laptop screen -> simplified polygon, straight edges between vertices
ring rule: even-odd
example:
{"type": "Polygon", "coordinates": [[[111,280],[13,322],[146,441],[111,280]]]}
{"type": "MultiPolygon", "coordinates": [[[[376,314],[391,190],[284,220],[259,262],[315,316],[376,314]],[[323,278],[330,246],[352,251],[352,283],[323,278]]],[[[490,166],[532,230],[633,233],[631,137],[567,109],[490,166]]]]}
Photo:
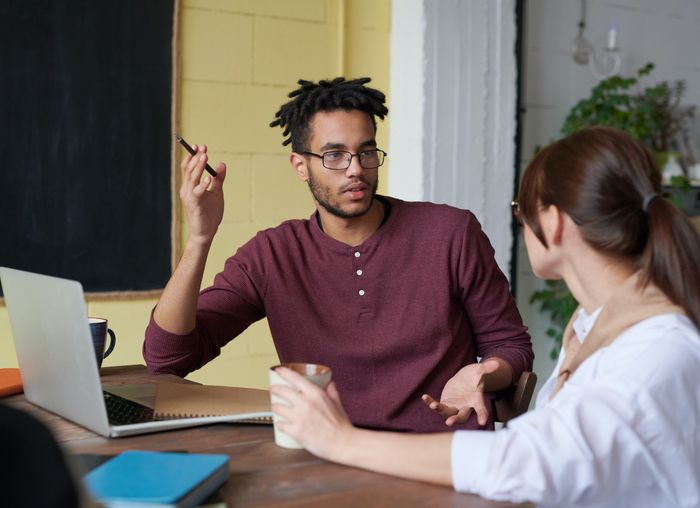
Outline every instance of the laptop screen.
{"type": "Polygon", "coordinates": [[[0,267],[0,279],[5,297],[19,366],[22,376],[26,399],[35,404],[103,435],[109,435],[109,429],[99,375],[89,328],[87,310],[82,286],[79,282],[4,267],[0,267]]]}

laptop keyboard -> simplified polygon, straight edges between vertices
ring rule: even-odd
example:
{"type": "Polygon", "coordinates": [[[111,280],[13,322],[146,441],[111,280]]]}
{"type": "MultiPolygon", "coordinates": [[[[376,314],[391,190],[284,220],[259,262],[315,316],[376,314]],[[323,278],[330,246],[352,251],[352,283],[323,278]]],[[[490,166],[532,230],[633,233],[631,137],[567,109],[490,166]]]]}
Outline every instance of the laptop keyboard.
{"type": "Polygon", "coordinates": [[[108,392],[103,392],[109,421],[113,425],[124,425],[148,422],[154,420],[154,414],[153,409],[138,403],[108,392]]]}

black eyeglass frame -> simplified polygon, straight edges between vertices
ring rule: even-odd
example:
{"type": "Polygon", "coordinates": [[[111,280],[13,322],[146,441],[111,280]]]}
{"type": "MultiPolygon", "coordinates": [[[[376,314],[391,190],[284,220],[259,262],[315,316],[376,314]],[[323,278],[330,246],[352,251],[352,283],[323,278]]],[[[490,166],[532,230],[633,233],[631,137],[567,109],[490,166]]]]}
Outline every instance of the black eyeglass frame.
{"type": "Polygon", "coordinates": [[[519,204],[517,200],[512,200],[510,204],[513,217],[517,225],[522,228],[523,226],[523,221],[519,206],[519,204]]]}
{"type": "Polygon", "coordinates": [[[360,166],[364,169],[375,169],[382,166],[388,154],[383,150],[376,148],[369,150],[365,150],[357,153],[341,150],[333,150],[319,154],[307,151],[301,153],[305,155],[312,155],[321,159],[323,167],[330,170],[337,171],[344,171],[348,169],[352,163],[352,158],[357,155],[360,166]],[[344,154],[349,155],[346,166],[341,168],[340,167],[336,168],[327,166],[325,157],[329,154],[344,154]],[[377,152],[377,154],[381,153],[380,161],[378,165],[368,167],[364,165],[362,155],[373,152],[377,152]]]}
{"type": "MultiPolygon", "coordinates": [[[[516,222],[519,227],[523,227],[524,224],[518,201],[513,199],[510,204],[512,213],[514,218],[516,222]]],[[[574,223],[578,226],[580,226],[583,224],[580,220],[573,216],[569,214],[569,216],[574,223]]]]}

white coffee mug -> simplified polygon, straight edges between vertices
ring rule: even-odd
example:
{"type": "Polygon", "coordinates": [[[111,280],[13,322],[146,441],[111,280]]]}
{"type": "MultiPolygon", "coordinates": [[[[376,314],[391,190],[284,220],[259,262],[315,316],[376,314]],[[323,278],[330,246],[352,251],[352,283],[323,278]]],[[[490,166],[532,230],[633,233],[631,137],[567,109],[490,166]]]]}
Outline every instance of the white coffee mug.
{"type": "MultiPolygon", "coordinates": [[[[331,369],[324,365],[304,363],[284,363],[269,368],[269,385],[278,384],[290,386],[288,382],[279,376],[275,370],[280,366],[286,367],[300,374],[317,386],[324,388],[328,385],[331,379],[331,369]]],[[[277,422],[283,419],[273,412],[273,422],[275,443],[279,446],[292,449],[299,449],[303,447],[294,439],[287,434],[277,429],[277,422]]],[[[288,405],[287,401],[271,394],[271,403],[278,404],[288,405]]]]}

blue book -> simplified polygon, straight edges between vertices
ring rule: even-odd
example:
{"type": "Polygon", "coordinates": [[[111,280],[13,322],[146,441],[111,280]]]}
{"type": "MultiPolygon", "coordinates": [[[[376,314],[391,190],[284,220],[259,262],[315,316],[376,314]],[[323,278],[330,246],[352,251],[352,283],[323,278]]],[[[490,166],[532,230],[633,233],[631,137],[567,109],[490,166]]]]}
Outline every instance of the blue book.
{"type": "Polygon", "coordinates": [[[123,452],[94,469],[84,477],[85,485],[92,496],[110,508],[126,507],[133,508],[160,507],[164,506],[182,508],[196,506],[203,501],[229,478],[229,456],[217,454],[197,454],[131,450],[123,452]]]}

